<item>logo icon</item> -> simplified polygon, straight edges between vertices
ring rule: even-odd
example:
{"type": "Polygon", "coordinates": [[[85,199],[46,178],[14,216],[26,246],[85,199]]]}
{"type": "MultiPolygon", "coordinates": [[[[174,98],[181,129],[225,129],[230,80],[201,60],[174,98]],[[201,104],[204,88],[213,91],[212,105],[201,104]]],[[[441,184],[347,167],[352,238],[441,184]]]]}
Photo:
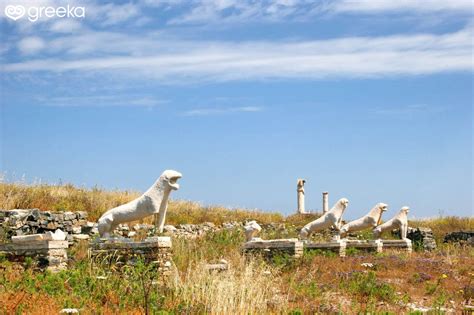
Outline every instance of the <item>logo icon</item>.
{"type": "Polygon", "coordinates": [[[6,6],[4,11],[5,15],[15,21],[19,19],[25,15],[25,9],[23,6],[19,5],[10,5],[6,6]]]}

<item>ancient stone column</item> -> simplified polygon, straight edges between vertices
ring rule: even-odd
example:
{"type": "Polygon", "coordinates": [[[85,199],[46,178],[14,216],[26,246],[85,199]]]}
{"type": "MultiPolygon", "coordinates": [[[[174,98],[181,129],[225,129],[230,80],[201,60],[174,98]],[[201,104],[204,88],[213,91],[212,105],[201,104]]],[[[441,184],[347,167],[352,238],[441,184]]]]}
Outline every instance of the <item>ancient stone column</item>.
{"type": "Polygon", "coordinates": [[[305,203],[304,188],[305,180],[303,179],[298,179],[297,182],[297,212],[300,214],[305,213],[305,203]]]}
{"type": "Polygon", "coordinates": [[[323,214],[329,211],[329,207],[328,192],[324,192],[322,193],[323,197],[322,199],[323,203],[322,205],[323,213],[323,214]]]}

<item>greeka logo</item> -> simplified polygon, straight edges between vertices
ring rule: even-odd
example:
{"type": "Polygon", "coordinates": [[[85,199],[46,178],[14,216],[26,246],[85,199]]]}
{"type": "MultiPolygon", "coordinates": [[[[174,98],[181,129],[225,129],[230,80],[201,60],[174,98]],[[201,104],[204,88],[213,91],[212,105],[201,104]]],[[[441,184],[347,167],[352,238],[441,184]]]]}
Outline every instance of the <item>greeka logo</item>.
{"type": "Polygon", "coordinates": [[[42,17],[51,18],[55,17],[62,18],[85,18],[85,7],[76,7],[67,5],[66,7],[61,6],[59,7],[36,7],[32,6],[27,8],[21,5],[9,5],[5,7],[4,12],[6,16],[15,21],[21,18],[26,14],[28,21],[35,22],[42,17]]]}

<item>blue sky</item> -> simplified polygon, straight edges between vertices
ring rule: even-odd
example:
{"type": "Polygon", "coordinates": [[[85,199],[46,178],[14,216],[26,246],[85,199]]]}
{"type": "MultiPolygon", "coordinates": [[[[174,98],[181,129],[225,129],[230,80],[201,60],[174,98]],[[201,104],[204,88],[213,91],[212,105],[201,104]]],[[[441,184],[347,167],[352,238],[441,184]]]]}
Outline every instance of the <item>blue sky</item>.
{"type": "Polygon", "coordinates": [[[234,207],[256,208],[291,213],[296,210],[296,179],[305,177],[307,209],[321,209],[321,192],[328,190],[331,204],[342,196],[351,200],[345,217],[354,218],[365,213],[378,202],[389,203],[389,216],[405,205],[411,206],[411,216],[473,215],[472,157],[473,51],[473,7],[471,1],[355,1],[339,0],[335,1],[139,0],[134,1],[58,0],[19,1],[1,0],[0,35],[1,169],[6,180],[69,182],[82,186],[140,190],[148,188],[164,169],[175,169],[185,174],[175,198],[234,207]],[[35,22],[28,21],[29,8],[68,6],[85,8],[85,17],[41,17],[35,22]],[[26,15],[15,21],[5,16],[5,8],[10,5],[25,7],[26,15]]]}

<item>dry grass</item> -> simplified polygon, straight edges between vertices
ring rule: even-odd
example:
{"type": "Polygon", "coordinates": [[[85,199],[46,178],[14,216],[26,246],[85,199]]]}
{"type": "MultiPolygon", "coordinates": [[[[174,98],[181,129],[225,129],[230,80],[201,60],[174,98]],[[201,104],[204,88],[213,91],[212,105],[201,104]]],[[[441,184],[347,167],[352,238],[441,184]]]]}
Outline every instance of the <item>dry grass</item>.
{"type": "Polygon", "coordinates": [[[111,208],[127,202],[135,198],[140,195],[136,192],[124,191],[107,191],[97,188],[88,189],[76,187],[70,184],[60,185],[39,184],[35,185],[30,185],[23,183],[0,183],[0,209],[24,209],[37,208],[41,210],[60,211],[84,211],[88,212],[91,220],[97,219],[102,213],[111,208]]]}
{"type": "MultiPolygon", "coordinates": [[[[41,210],[60,211],[86,211],[89,215],[89,220],[93,221],[98,219],[102,213],[109,209],[128,202],[138,197],[140,193],[132,191],[107,191],[96,187],[91,189],[76,187],[70,184],[60,185],[39,184],[31,185],[21,183],[0,183],[0,209],[24,209],[37,208],[41,210]]],[[[262,223],[279,222],[283,221],[283,215],[276,213],[266,213],[254,210],[240,209],[230,209],[218,206],[203,206],[199,203],[187,201],[170,201],[167,221],[171,224],[213,222],[217,224],[232,221],[242,221],[250,219],[256,220],[262,223]]]]}
{"type": "Polygon", "coordinates": [[[439,217],[431,218],[420,220],[409,220],[409,226],[414,227],[427,227],[431,228],[436,239],[438,243],[443,241],[444,235],[450,232],[457,231],[474,231],[474,217],[467,217],[448,216],[444,217],[439,217]]]}
{"type": "MultiPolygon", "coordinates": [[[[440,217],[431,219],[409,221],[410,226],[431,227],[438,242],[439,249],[430,253],[415,252],[411,256],[401,253],[370,254],[359,252],[343,259],[334,255],[307,253],[303,258],[295,260],[282,257],[267,265],[260,260],[245,261],[240,252],[240,247],[244,239],[242,230],[222,231],[207,234],[194,240],[173,239],[173,259],[177,271],[169,283],[166,291],[158,291],[156,296],[163,294],[163,301],[155,304],[176,313],[247,314],[278,313],[322,313],[341,312],[349,314],[371,312],[407,313],[406,303],[414,303],[420,306],[447,307],[461,313],[462,304],[473,298],[474,284],[474,251],[472,247],[444,244],[440,242],[446,233],[459,230],[474,230],[474,218],[440,217]],[[222,273],[208,272],[205,267],[205,263],[214,263],[223,258],[230,262],[231,270],[222,273]],[[374,267],[367,270],[361,263],[372,263],[374,267]]],[[[66,280],[54,277],[46,278],[12,271],[0,272],[0,281],[3,275],[4,286],[0,285],[0,311],[15,309],[28,313],[52,313],[68,305],[84,304],[84,313],[141,313],[143,309],[130,297],[131,304],[118,306],[121,300],[116,293],[123,285],[119,277],[114,278],[114,288],[98,283],[95,277],[73,267],[67,276],[85,283],[81,285],[102,288],[90,296],[74,297],[63,293],[64,290],[83,292],[81,287],[76,288],[66,280]],[[48,281],[65,289],[56,295],[46,292],[43,286],[48,287],[48,281]]],[[[79,188],[72,185],[28,185],[21,183],[0,183],[0,208],[6,209],[23,208],[35,208],[58,211],[88,211],[90,220],[96,220],[105,210],[127,202],[137,197],[140,193],[127,191],[107,191],[97,188],[89,189],[79,188]]],[[[286,225],[287,230],[263,231],[263,237],[276,238],[287,237],[288,231],[294,234],[297,229],[318,215],[293,215],[285,218],[280,214],[227,208],[215,206],[205,207],[197,203],[185,201],[171,201],[167,221],[171,224],[212,222],[218,224],[225,222],[254,219],[261,223],[277,222],[286,225]]],[[[88,258],[76,253],[75,258],[79,260],[88,258]]]]}
{"type": "Polygon", "coordinates": [[[230,270],[223,272],[209,272],[204,261],[200,261],[195,264],[189,266],[185,275],[180,278],[176,273],[173,283],[173,287],[176,301],[180,304],[185,313],[196,314],[263,314],[270,312],[272,307],[278,307],[279,312],[287,309],[287,298],[279,294],[278,288],[282,279],[275,276],[277,272],[270,267],[253,260],[248,261],[243,257],[232,261],[230,270]]]}
{"type": "Polygon", "coordinates": [[[438,308],[443,307],[454,309],[456,314],[462,312],[463,305],[466,301],[466,288],[471,288],[474,284],[474,249],[470,247],[456,246],[451,245],[446,248],[431,253],[417,252],[410,255],[395,251],[378,254],[372,254],[361,252],[342,258],[331,255],[314,255],[306,252],[306,257],[296,261],[283,274],[283,281],[290,298],[290,309],[298,309],[305,313],[331,313],[340,311],[346,314],[374,313],[378,314],[388,312],[398,314],[408,313],[407,304],[412,303],[421,306],[438,308]],[[371,263],[374,267],[368,268],[363,266],[362,263],[371,263]]]}

